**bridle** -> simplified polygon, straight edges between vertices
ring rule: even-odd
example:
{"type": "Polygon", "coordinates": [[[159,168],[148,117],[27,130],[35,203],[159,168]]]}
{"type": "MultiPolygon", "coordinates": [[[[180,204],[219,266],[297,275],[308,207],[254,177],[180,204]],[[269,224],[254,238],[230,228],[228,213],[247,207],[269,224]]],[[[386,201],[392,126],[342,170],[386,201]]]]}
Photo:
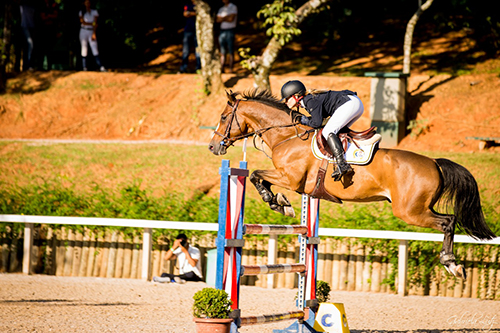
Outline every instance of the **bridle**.
{"type": "Polygon", "coordinates": [[[234,118],[236,118],[236,122],[241,132],[241,127],[236,116],[236,111],[240,101],[238,98],[234,104],[232,106],[228,100],[228,104],[232,109],[232,111],[230,115],[229,125],[227,126],[224,134],[221,133],[217,131],[214,131],[214,134],[216,134],[222,137],[222,139],[220,143],[221,146],[225,146],[229,147],[233,145],[236,141],[245,137],[250,136],[250,135],[239,137],[234,138],[230,138],[229,136],[234,118]]]}
{"type": "MultiPolygon", "coordinates": [[[[260,137],[263,133],[269,130],[276,128],[280,128],[295,127],[297,132],[297,126],[300,124],[294,123],[283,125],[279,125],[262,128],[256,131],[240,135],[232,138],[229,136],[234,119],[241,133],[242,131],[241,126],[236,115],[236,112],[239,105],[240,99],[236,99],[234,105],[231,105],[228,100],[228,104],[232,109],[230,116],[229,123],[225,130],[224,134],[217,131],[213,133],[223,138],[219,144],[227,148],[233,145],[236,141],[256,135],[260,137]]],[[[298,133],[294,136],[286,139],[282,142],[278,143],[276,146],[291,139],[295,137],[302,138],[298,133]]],[[[311,131],[307,131],[302,134],[307,134],[311,131]]]]}

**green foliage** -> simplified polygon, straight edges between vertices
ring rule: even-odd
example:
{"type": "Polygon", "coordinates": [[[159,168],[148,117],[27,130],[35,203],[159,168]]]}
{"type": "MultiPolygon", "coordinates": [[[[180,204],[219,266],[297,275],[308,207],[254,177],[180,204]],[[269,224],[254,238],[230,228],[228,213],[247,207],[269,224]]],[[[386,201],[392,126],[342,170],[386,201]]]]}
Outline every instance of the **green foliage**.
{"type": "Polygon", "coordinates": [[[264,5],[257,13],[257,18],[264,19],[262,26],[263,28],[267,27],[266,34],[276,39],[282,46],[289,42],[293,37],[301,34],[301,30],[295,27],[296,16],[294,8],[289,5],[293,2],[290,0],[275,0],[273,3],[264,5]]]}
{"type": "Polygon", "coordinates": [[[249,48],[239,48],[238,51],[239,54],[241,59],[243,59],[240,63],[242,67],[247,69],[250,70],[254,70],[255,66],[255,61],[257,57],[255,55],[251,55],[250,53],[251,49],[249,48]]]}
{"type": "Polygon", "coordinates": [[[326,282],[321,280],[318,280],[316,286],[316,297],[319,303],[329,302],[328,301],[330,297],[329,295],[331,290],[331,289],[330,285],[326,282]]]}
{"type": "Polygon", "coordinates": [[[339,205],[323,201],[321,203],[320,216],[321,226],[328,228],[366,229],[375,230],[392,230],[411,231],[422,230],[409,226],[403,221],[392,214],[392,206],[388,203],[372,203],[368,204],[350,203],[346,203],[339,205]]]}
{"type": "Polygon", "coordinates": [[[199,318],[225,319],[228,318],[231,311],[232,302],[229,298],[229,296],[226,291],[207,287],[195,293],[193,297],[194,301],[193,309],[193,313],[194,317],[199,318]]]}
{"type": "Polygon", "coordinates": [[[429,131],[430,128],[428,124],[429,120],[427,119],[421,119],[419,120],[410,120],[409,124],[407,127],[411,132],[411,134],[410,134],[412,138],[416,138],[422,134],[423,134],[428,131],[429,131]]]}

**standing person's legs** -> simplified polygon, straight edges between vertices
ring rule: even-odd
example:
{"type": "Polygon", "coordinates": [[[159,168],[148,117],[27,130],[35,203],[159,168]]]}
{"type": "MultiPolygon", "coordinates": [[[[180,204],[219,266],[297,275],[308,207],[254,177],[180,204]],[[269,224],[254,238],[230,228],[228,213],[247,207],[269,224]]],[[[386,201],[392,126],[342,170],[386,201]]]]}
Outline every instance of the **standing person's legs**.
{"type": "Polygon", "coordinates": [[[188,62],[190,50],[189,32],[184,32],[183,41],[182,63],[181,65],[180,72],[182,73],[186,72],[188,66],[188,62]]]}
{"type": "Polygon", "coordinates": [[[31,29],[27,27],[23,27],[22,29],[26,39],[27,48],[26,51],[24,58],[25,63],[23,65],[23,70],[33,69],[32,68],[32,63],[31,65],[33,52],[34,47],[34,43],[32,29],[31,29]]]}
{"type": "Polygon", "coordinates": [[[228,30],[223,30],[220,32],[219,39],[220,48],[221,58],[221,68],[222,72],[224,72],[224,68],[226,57],[227,51],[228,53],[227,38],[227,34],[228,30]]]}
{"type": "Polygon", "coordinates": [[[97,40],[90,37],[89,42],[92,52],[93,55],[95,59],[95,61],[100,70],[101,71],[105,71],[105,69],[101,62],[99,55],[98,46],[97,40]]]}
{"type": "Polygon", "coordinates": [[[81,48],[82,66],[82,70],[85,71],[87,70],[87,65],[88,45],[88,41],[91,37],[91,30],[90,33],[90,37],[89,34],[89,30],[81,29],[80,30],[79,38],[80,40],[81,48]]]}

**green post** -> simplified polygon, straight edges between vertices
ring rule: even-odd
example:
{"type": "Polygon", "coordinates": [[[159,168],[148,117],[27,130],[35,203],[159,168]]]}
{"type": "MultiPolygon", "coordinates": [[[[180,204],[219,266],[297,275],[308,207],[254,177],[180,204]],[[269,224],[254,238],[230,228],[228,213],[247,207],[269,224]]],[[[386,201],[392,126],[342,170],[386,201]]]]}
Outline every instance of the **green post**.
{"type": "Polygon", "coordinates": [[[382,135],[382,140],[379,146],[388,148],[396,146],[402,140],[405,135],[406,129],[406,123],[405,106],[407,90],[407,78],[409,74],[394,72],[366,72],[364,76],[372,77],[370,97],[370,113],[371,125],[378,128],[377,132],[382,135]]]}

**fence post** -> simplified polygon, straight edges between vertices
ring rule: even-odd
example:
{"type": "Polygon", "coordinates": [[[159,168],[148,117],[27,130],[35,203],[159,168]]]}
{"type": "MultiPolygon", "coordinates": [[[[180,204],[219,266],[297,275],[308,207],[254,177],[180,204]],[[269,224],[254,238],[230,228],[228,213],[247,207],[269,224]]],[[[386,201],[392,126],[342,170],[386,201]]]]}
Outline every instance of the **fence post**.
{"type": "Polygon", "coordinates": [[[401,240],[399,241],[398,264],[398,295],[402,296],[406,296],[407,292],[406,286],[407,284],[407,275],[408,253],[408,240],[401,240]]]}
{"type": "Polygon", "coordinates": [[[142,272],[141,274],[142,280],[149,281],[150,279],[151,258],[152,246],[152,228],[144,228],[143,233],[143,243],[142,272]]]}
{"type": "MultiPolygon", "coordinates": [[[[269,265],[276,264],[277,262],[277,234],[271,234],[270,236],[269,234],[268,247],[268,263],[269,265]]],[[[275,279],[273,275],[269,275],[267,281],[267,288],[271,289],[274,288],[274,281],[275,279]]]]}
{"type": "Polygon", "coordinates": [[[33,230],[34,224],[32,223],[25,223],[24,234],[23,258],[23,274],[27,274],[27,275],[31,274],[31,262],[32,252],[33,234],[33,230]]]}

